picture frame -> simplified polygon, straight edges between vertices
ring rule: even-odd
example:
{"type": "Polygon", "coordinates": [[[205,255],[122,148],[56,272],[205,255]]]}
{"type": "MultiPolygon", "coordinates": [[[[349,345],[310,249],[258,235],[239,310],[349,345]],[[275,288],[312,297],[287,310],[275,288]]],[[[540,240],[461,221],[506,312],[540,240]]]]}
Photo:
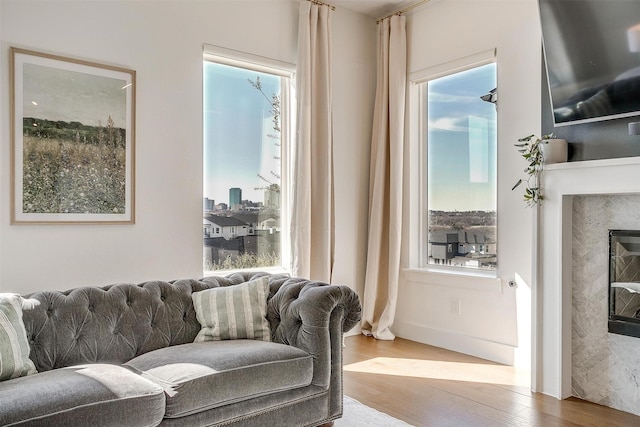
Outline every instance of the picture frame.
{"type": "Polygon", "coordinates": [[[82,224],[135,224],[135,104],[136,72],[129,69],[18,48],[10,47],[11,156],[11,224],[82,224]]]}

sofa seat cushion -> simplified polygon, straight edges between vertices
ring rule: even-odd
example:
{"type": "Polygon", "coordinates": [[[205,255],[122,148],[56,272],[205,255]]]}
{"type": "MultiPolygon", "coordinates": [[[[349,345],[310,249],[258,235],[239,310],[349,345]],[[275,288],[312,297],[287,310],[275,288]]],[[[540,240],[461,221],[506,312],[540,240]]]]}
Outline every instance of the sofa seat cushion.
{"type": "Polygon", "coordinates": [[[166,394],[165,418],[178,418],[217,407],[274,393],[306,386],[311,383],[313,371],[313,359],[309,354],[295,347],[276,343],[252,340],[232,340],[200,342],[168,347],[143,354],[125,364],[138,371],[144,377],[162,386],[166,394]]]}
{"type": "Polygon", "coordinates": [[[162,388],[121,366],[104,364],[92,364],[56,369],[6,381],[0,383],[1,406],[0,411],[0,425],[70,426],[74,425],[109,426],[151,426],[159,424],[162,420],[165,406],[165,398],[162,388]]]}

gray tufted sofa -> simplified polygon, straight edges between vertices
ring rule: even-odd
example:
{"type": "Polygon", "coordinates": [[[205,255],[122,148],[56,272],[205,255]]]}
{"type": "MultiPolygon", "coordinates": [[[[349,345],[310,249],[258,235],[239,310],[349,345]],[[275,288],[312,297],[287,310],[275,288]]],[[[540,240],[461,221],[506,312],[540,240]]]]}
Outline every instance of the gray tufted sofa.
{"type": "Polygon", "coordinates": [[[169,282],[152,281],[139,284],[119,284],[103,287],[83,287],[64,292],[44,291],[24,296],[41,302],[35,309],[24,312],[24,321],[37,374],[0,382],[0,425],[67,426],[228,426],[315,426],[329,423],[342,415],[342,335],[359,321],[361,313],[357,295],[349,288],[279,275],[269,275],[270,291],[268,299],[267,317],[271,328],[272,342],[248,340],[193,342],[201,326],[197,321],[191,297],[194,292],[218,286],[233,286],[267,273],[242,273],[228,276],[169,282]]]}

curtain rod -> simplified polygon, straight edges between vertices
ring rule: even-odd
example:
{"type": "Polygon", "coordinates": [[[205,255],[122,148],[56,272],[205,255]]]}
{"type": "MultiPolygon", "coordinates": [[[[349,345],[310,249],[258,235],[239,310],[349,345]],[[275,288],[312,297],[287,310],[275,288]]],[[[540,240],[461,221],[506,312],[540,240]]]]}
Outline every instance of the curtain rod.
{"type": "MultiPolygon", "coordinates": [[[[403,9],[389,15],[376,21],[377,25],[378,24],[385,19],[389,18],[395,15],[400,15],[409,11],[421,5],[426,3],[431,0],[421,0],[403,9]]],[[[313,0],[308,0],[311,1],[313,0]]]]}
{"type": "Polygon", "coordinates": [[[332,4],[325,3],[319,0],[306,0],[308,1],[315,4],[323,6],[327,6],[333,11],[335,11],[335,6],[331,5],[332,4]]]}

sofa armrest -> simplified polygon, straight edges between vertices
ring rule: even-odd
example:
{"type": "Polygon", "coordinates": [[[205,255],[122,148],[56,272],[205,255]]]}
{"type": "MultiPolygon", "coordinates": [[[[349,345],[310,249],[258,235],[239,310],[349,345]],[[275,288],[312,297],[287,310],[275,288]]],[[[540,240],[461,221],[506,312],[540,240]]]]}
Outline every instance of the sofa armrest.
{"type": "Polygon", "coordinates": [[[343,285],[335,285],[295,278],[291,279],[274,278],[271,290],[278,289],[269,300],[267,316],[271,323],[273,341],[295,346],[304,350],[314,357],[314,371],[312,384],[326,389],[333,385],[332,371],[336,368],[340,369],[338,379],[341,375],[342,363],[342,335],[356,325],[361,317],[361,308],[358,296],[352,289],[343,285]]]}

